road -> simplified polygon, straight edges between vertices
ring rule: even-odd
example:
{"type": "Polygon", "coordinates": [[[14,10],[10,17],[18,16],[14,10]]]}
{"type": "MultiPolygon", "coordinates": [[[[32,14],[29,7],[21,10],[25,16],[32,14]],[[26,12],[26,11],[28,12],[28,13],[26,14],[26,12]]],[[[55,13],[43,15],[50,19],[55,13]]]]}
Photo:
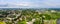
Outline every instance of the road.
{"type": "Polygon", "coordinates": [[[60,19],[58,19],[57,22],[57,24],[60,24],[60,19]]]}

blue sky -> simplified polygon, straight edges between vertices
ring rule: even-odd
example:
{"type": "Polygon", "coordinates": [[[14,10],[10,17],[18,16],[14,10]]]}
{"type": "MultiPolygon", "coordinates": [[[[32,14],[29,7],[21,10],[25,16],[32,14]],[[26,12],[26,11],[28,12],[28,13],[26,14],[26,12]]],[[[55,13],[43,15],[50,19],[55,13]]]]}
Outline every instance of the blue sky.
{"type": "Polygon", "coordinates": [[[7,7],[16,7],[20,8],[18,7],[25,8],[60,8],[60,0],[0,0],[0,6],[3,5],[9,4],[8,5],[7,7]]]}

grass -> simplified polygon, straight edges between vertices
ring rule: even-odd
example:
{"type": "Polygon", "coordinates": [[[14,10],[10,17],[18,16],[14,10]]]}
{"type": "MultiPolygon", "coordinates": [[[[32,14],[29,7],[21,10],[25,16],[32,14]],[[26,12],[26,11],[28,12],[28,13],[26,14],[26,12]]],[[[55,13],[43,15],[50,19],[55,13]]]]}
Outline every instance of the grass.
{"type": "Polygon", "coordinates": [[[45,20],[47,21],[43,23],[46,24],[56,24],[56,20],[47,20],[49,21],[45,20]]]}
{"type": "Polygon", "coordinates": [[[0,21],[0,24],[7,24],[3,21],[0,21]]]}

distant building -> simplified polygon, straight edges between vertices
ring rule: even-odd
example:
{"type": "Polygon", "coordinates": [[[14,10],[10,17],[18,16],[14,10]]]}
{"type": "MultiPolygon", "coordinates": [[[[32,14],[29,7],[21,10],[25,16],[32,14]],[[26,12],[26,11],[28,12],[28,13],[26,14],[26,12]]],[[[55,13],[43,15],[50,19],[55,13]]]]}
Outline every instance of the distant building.
{"type": "Polygon", "coordinates": [[[57,12],[55,10],[51,10],[51,12],[57,12]]]}

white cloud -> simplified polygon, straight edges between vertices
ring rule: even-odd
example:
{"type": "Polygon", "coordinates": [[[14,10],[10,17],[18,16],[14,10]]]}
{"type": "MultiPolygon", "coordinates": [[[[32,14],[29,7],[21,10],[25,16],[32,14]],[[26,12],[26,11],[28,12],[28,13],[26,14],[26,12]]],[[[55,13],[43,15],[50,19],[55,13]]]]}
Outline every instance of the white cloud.
{"type": "Polygon", "coordinates": [[[36,3],[24,2],[22,3],[18,3],[14,4],[20,7],[28,7],[26,8],[30,7],[28,8],[33,7],[39,7],[40,6],[38,2],[36,5],[36,3]]]}
{"type": "Polygon", "coordinates": [[[51,7],[55,8],[56,6],[56,8],[60,7],[60,0],[45,0],[41,2],[40,3],[40,7],[45,8],[53,8],[51,7]],[[42,3],[42,4],[41,5],[41,3],[42,3]]]}
{"type": "Polygon", "coordinates": [[[19,3],[21,4],[17,4],[15,5],[24,6],[30,6],[30,4],[28,3],[19,3]]]}
{"type": "MultiPolygon", "coordinates": [[[[19,3],[15,2],[17,3],[13,2],[8,2],[8,5],[10,5],[6,7],[28,7],[26,8],[33,7],[38,7],[43,8],[47,8],[51,7],[49,8],[55,7],[53,8],[58,7],[60,7],[60,0],[41,0],[41,1],[36,3],[34,2],[24,2],[26,1],[22,2],[17,2],[19,3]]],[[[7,4],[7,2],[0,2],[0,4],[3,4],[1,5],[6,4],[7,4]]]]}

